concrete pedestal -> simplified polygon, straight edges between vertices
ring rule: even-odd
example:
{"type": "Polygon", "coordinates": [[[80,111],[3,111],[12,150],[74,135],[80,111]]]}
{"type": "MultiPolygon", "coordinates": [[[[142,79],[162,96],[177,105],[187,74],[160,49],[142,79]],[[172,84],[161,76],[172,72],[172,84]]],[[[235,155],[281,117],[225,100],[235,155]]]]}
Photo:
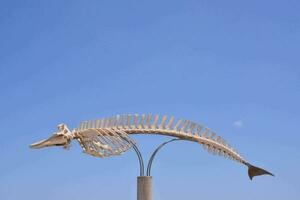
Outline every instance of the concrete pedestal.
{"type": "Polygon", "coordinates": [[[150,176],[141,176],[137,177],[137,200],[152,200],[152,177],[150,176]]]}

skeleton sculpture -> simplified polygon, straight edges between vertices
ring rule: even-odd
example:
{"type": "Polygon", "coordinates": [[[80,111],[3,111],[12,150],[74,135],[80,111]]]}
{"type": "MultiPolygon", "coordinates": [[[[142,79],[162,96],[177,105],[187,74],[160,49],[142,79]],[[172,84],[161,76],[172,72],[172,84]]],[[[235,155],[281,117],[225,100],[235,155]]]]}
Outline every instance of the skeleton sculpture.
{"type": "Polygon", "coordinates": [[[120,154],[130,149],[135,142],[128,136],[131,134],[156,134],[175,137],[181,139],[196,142],[202,145],[208,152],[229,158],[245,165],[248,167],[248,174],[251,180],[255,176],[267,174],[274,176],[270,172],[252,165],[247,161],[235,150],[231,147],[224,140],[209,129],[188,120],[179,119],[175,124],[175,117],[169,118],[165,115],[159,118],[159,115],[152,116],[151,114],[138,116],[137,114],[133,115],[128,114],[99,120],[81,122],[80,127],[70,131],[65,124],[58,125],[58,132],[54,133],[51,137],[31,145],[32,148],[40,148],[52,146],[62,146],[66,149],[68,149],[72,140],[75,139],[78,141],[84,152],[93,156],[102,158],[120,154]]]}

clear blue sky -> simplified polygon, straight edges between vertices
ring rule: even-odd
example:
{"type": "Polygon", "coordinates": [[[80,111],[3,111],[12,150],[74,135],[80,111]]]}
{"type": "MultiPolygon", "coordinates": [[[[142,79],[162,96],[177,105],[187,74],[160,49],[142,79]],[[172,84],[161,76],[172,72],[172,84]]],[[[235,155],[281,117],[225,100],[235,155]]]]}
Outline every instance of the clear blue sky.
{"type": "MultiPolygon", "coordinates": [[[[62,199],[66,200],[135,199],[138,165],[134,152],[130,150],[122,156],[105,159],[99,159],[83,154],[78,144],[74,142],[69,152],[59,148],[36,150],[29,149],[29,144],[49,136],[60,122],[64,122],[71,128],[76,128],[81,121],[109,116],[119,113],[155,113],[173,115],[205,124],[227,140],[249,161],[274,173],[276,177],[258,177],[251,181],[247,178],[247,168],[235,162],[207,154],[199,145],[186,142],[173,143],[160,152],[153,166],[155,200],[171,199],[176,200],[188,199],[265,200],[299,199],[300,138],[299,134],[300,114],[300,4],[298,0],[260,1],[147,1],[15,1],[1,0],[0,5],[0,137],[0,200],[53,200],[62,199]]],[[[146,161],[152,149],[168,138],[157,136],[133,136],[142,148],[146,161]]]]}

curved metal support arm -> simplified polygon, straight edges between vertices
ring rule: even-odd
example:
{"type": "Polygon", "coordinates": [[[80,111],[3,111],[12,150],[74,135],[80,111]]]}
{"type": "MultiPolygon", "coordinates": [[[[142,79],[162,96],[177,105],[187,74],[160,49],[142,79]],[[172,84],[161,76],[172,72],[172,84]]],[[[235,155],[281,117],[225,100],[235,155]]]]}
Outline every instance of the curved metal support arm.
{"type": "MultiPolygon", "coordinates": [[[[156,149],[152,154],[148,162],[147,169],[146,177],[147,176],[151,176],[151,169],[153,161],[156,155],[161,148],[167,144],[172,142],[175,141],[181,140],[183,139],[179,139],[175,138],[177,139],[172,139],[163,143],[159,146],[156,149]]],[[[126,139],[127,138],[122,138],[126,141],[130,144],[131,144],[138,157],[140,168],[140,176],[144,176],[144,164],[142,155],[135,143],[126,139]]]]}
{"type": "Polygon", "coordinates": [[[143,158],[140,151],[139,150],[137,146],[133,143],[132,144],[132,145],[138,157],[140,168],[140,176],[144,176],[144,165],[143,158]]]}
{"type": "Polygon", "coordinates": [[[144,165],[143,158],[141,152],[140,153],[138,146],[137,148],[136,144],[131,141],[130,141],[127,139],[123,137],[122,138],[130,144],[131,144],[138,157],[140,168],[140,176],[144,176],[144,165]]]}
{"type": "Polygon", "coordinates": [[[183,139],[172,139],[163,143],[159,146],[157,148],[152,154],[149,160],[147,168],[147,172],[146,174],[147,176],[151,176],[151,169],[153,161],[156,155],[161,148],[167,144],[172,142],[174,141],[181,140],[183,139]]]}

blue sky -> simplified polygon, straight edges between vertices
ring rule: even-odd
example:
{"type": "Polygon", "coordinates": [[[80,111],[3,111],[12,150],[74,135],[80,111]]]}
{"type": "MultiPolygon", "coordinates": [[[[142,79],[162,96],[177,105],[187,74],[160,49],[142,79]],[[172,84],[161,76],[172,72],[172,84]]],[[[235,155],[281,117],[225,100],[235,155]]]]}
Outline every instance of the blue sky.
{"type": "MultiPolygon", "coordinates": [[[[299,133],[300,111],[300,63],[299,59],[300,45],[300,1],[195,1],[8,1],[2,0],[0,4],[0,122],[1,126],[0,137],[0,200],[39,199],[49,200],[60,199],[71,200],[90,199],[135,199],[138,165],[134,152],[130,150],[122,156],[105,159],[98,159],[83,154],[78,144],[74,142],[69,152],[59,148],[36,150],[29,149],[29,144],[49,136],[60,122],[64,122],[71,128],[77,127],[82,120],[95,119],[121,113],[155,113],[172,115],[205,124],[227,140],[249,161],[274,173],[276,177],[258,177],[251,181],[247,178],[247,169],[238,163],[208,154],[197,144],[182,142],[173,143],[160,152],[153,166],[155,200],[170,199],[249,199],[266,200],[299,199],[300,138],[299,133]]],[[[160,136],[133,136],[143,151],[146,160],[153,149],[162,142],[168,139],[160,136]]]]}

